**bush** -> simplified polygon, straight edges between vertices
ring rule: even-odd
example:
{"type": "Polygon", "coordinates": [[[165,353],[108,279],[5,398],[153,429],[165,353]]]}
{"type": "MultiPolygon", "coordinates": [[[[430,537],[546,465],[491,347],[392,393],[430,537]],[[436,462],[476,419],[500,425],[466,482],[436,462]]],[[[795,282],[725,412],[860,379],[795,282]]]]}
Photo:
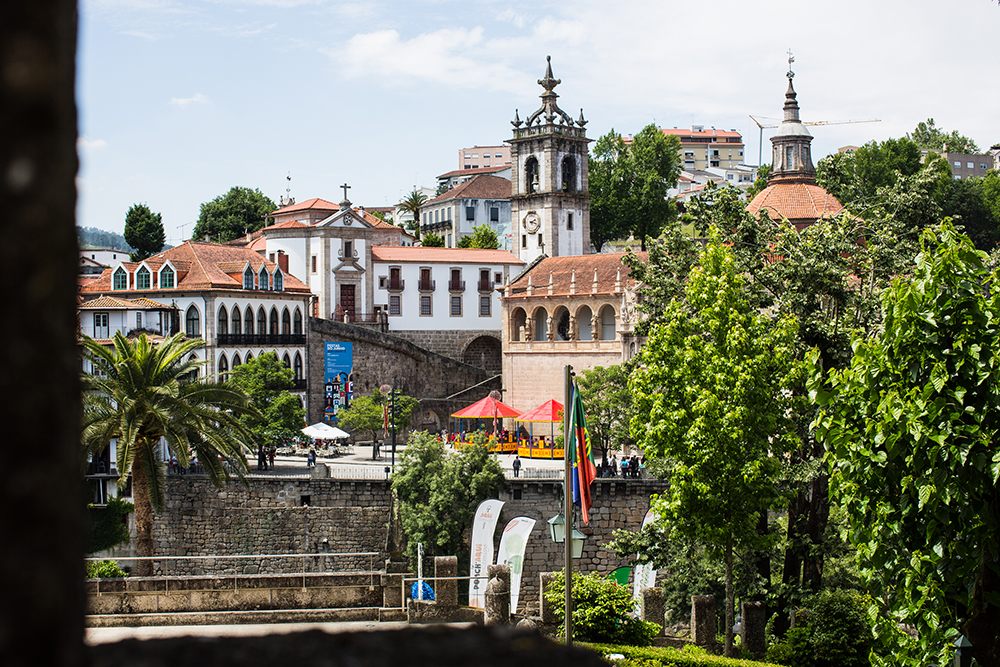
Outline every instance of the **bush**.
{"type": "Polygon", "coordinates": [[[870,665],[870,655],[873,644],[873,630],[868,618],[864,598],[856,592],[846,591],[825,591],[814,598],[802,624],[790,630],[783,641],[772,644],[767,653],[768,659],[788,667],[865,667],[870,665]]]}
{"type": "Polygon", "coordinates": [[[88,514],[90,518],[90,531],[87,548],[87,553],[93,553],[114,547],[129,540],[128,516],[133,510],[133,504],[113,496],[104,507],[92,505],[88,507],[88,514]]]}
{"type": "Polygon", "coordinates": [[[718,656],[710,654],[693,646],[686,646],[682,649],[666,647],[644,647],[604,644],[589,644],[585,646],[603,655],[618,653],[624,655],[626,659],[610,663],[613,665],[623,667],[778,667],[774,664],[718,656]]]}
{"type": "MultiPolygon", "coordinates": [[[[644,621],[633,616],[635,602],[629,589],[597,573],[584,574],[573,577],[573,622],[574,636],[581,641],[622,643],[639,646],[650,645],[660,628],[657,624],[644,621]]],[[[554,614],[564,617],[564,574],[559,572],[545,589],[546,600],[553,608],[554,614]]]]}
{"type": "Polygon", "coordinates": [[[86,563],[86,578],[91,579],[123,578],[128,575],[114,560],[102,560],[100,561],[90,561],[86,563]]]}

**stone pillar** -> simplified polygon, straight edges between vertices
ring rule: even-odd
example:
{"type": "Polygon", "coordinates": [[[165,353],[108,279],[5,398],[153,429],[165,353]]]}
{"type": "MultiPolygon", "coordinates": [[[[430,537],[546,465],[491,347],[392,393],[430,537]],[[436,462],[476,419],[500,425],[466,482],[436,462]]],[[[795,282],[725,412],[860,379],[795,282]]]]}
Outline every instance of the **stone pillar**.
{"type": "Polygon", "coordinates": [[[657,586],[643,589],[641,593],[640,606],[641,618],[646,621],[656,623],[660,628],[659,635],[663,635],[664,617],[664,597],[663,590],[657,586]]]}
{"type": "Polygon", "coordinates": [[[434,561],[435,591],[435,599],[438,606],[456,607],[458,603],[458,583],[456,579],[437,580],[441,577],[457,577],[457,556],[435,556],[434,561]]]}
{"type": "Polygon", "coordinates": [[[382,608],[403,608],[403,600],[402,583],[403,575],[396,573],[388,573],[380,575],[380,581],[382,588],[383,601],[382,608]]]}
{"type": "Polygon", "coordinates": [[[756,659],[763,658],[766,648],[765,634],[766,616],[766,609],[763,602],[756,601],[743,603],[742,608],[741,641],[743,647],[756,659]]]}
{"type": "Polygon", "coordinates": [[[692,641],[697,645],[705,647],[710,646],[715,643],[716,631],[716,608],[714,596],[708,595],[692,595],[691,632],[692,641]]]}
{"type": "Polygon", "coordinates": [[[316,463],[314,467],[311,469],[310,474],[311,478],[316,479],[325,479],[330,477],[328,465],[324,463],[316,463]]]}
{"type": "Polygon", "coordinates": [[[561,621],[554,612],[551,606],[546,599],[544,594],[547,587],[554,578],[556,573],[552,572],[543,572],[539,574],[539,614],[544,625],[556,625],[561,621]]]}
{"type": "Polygon", "coordinates": [[[498,624],[503,625],[508,624],[510,619],[510,573],[509,566],[505,564],[488,566],[487,574],[489,578],[485,592],[485,609],[484,622],[488,625],[498,624]]]}

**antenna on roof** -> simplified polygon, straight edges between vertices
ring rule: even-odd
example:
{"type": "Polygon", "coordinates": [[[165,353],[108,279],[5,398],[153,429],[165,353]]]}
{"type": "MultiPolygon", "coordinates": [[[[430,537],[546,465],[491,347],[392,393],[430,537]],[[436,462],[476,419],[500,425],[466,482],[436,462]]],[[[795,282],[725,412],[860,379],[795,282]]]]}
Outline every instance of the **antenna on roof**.
{"type": "Polygon", "coordinates": [[[286,183],[285,194],[281,196],[280,200],[281,206],[285,206],[290,205],[295,203],[294,198],[290,194],[290,188],[291,178],[290,171],[286,173],[286,183]]]}

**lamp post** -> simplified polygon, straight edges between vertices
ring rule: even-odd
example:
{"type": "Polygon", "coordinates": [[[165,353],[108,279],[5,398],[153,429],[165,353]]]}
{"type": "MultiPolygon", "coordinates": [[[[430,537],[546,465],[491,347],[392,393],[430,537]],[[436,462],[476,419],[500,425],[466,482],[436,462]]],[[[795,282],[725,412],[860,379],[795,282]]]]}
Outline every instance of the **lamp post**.
{"type": "Polygon", "coordinates": [[[570,434],[570,420],[572,393],[572,365],[566,365],[564,369],[564,408],[563,412],[564,460],[564,501],[565,533],[570,539],[564,539],[565,589],[564,609],[565,613],[564,623],[565,631],[565,639],[567,646],[572,645],[572,583],[573,531],[572,470],[570,434]]]}

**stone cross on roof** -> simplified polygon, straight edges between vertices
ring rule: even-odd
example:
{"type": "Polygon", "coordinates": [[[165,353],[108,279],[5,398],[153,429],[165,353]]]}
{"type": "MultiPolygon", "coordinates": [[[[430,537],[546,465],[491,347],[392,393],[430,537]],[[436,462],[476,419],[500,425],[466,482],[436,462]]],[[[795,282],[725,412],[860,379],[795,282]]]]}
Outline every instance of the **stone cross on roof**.
{"type": "Polygon", "coordinates": [[[351,187],[346,182],[339,186],[343,191],[343,200],[340,204],[341,208],[349,208],[351,204],[348,198],[348,194],[347,192],[351,187]]]}

